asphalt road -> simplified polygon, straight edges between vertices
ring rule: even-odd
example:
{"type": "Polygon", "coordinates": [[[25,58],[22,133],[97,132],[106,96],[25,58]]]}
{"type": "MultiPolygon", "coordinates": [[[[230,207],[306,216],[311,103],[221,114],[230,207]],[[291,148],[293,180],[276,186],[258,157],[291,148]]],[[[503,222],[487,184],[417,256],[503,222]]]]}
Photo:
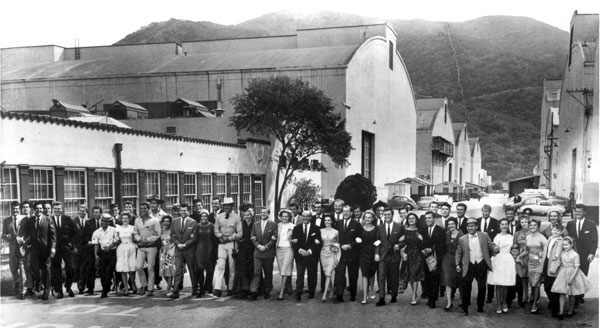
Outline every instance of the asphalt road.
{"type": "MultiPolygon", "coordinates": [[[[590,274],[595,285],[594,291],[586,295],[586,303],[580,306],[573,318],[560,322],[550,317],[546,308],[547,300],[543,298],[540,305],[541,314],[530,314],[528,308],[522,309],[515,305],[507,314],[497,315],[492,304],[485,305],[485,313],[472,312],[466,318],[456,308],[459,299],[454,301],[454,311],[447,313],[443,311],[445,301],[439,300],[437,309],[429,309],[421,299],[418,305],[411,305],[408,293],[399,295],[397,304],[388,304],[383,307],[375,307],[373,300],[366,305],[348,301],[340,304],[321,303],[319,294],[315,299],[309,300],[305,297],[299,303],[286,295],[285,301],[277,301],[275,296],[268,300],[248,301],[225,297],[217,298],[210,295],[199,299],[190,297],[190,289],[187,285],[180,299],[170,300],[165,297],[164,291],[155,293],[154,297],[133,296],[123,297],[111,293],[107,299],[99,299],[99,293],[93,296],[79,296],[58,300],[51,297],[47,302],[31,298],[23,301],[10,296],[1,296],[0,324],[1,328],[29,328],[52,327],[62,328],[81,327],[190,327],[379,327],[500,327],[598,327],[598,259],[592,263],[590,274]]],[[[501,198],[491,197],[468,202],[469,209],[467,216],[479,217],[481,205],[488,203],[493,207],[492,217],[502,217],[501,198]]],[[[275,292],[281,287],[279,276],[274,274],[275,292]]],[[[472,303],[476,303],[473,295],[472,303]]]]}

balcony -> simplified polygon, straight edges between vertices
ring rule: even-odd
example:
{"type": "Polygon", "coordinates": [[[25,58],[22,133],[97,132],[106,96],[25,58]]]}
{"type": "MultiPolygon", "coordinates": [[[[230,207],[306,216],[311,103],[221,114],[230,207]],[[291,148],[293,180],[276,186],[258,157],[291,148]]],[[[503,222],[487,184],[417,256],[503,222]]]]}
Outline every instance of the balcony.
{"type": "Polygon", "coordinates": [[[434,137],[433,136],[432,145],[432,151],[433,155],[439,155],[449,157],[453,157],[454,147],[454,145],[450,142],[443,138],[438,136],[434,137]]]}

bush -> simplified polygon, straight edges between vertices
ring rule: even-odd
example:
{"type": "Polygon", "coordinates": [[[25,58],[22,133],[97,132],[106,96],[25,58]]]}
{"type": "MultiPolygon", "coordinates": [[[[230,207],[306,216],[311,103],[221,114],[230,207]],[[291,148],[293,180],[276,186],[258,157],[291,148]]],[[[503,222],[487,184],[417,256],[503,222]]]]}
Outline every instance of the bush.
{"type": "Polygon", "coordinates": [[[360,205],[362,212],[370,208],[377,198],[377,192],[376,188],[371,181],[360,174],[355,174],[345,178],[336,189],[335,199],[342,199],[349,206],[360,205]]]}

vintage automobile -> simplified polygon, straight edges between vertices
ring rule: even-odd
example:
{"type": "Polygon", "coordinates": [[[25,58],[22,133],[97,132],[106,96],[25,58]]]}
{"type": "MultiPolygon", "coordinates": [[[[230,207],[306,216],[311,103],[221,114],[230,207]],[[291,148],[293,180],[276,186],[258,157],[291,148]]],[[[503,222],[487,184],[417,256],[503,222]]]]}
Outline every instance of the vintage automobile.
{"type": "Polygon", "coordinates": [[[436,200],[436,198],[432,196],[421,196],[420,200],[417,203],[417,208],[420,209],[428,209],[431,202],[437,201],[436,200]]]}
{"type": "Polygon", "coordinates": [[[450,204],[451,207],[453,203],[453,199],[451,196],[447,195],[436,195],[435,198],[436,198],[436,202],[440,203],[444,203],[445,202],[449,204],[450,204]]]}
{"type": "Polygon", "coordinates": [[[410,211],[417,208],[417,204],[416,203],[412,198],[406,196],[398,195],[397,195],[388,200],[388,206],[392,207],[394,209],[407,208],[408,211],[410,211]]]}
{"type": "Polygon", "coordinates": [[[560,211],[561,215],[565,213],[566,210],[564,206],[555,203],[551,201],[537,198],[532,198],[524,201],[522,206],[516,211],[519,213],[524,213],[529,215],[536,214],[545,215],[551,211],[560,211]]]}
{"type": "Polygon", "coordinates": [[[505,210],[510,207],[511,208],[517,212],[519,208],[525,204],[538,204],[536,203],[542,200],[545,200],[545,198],[539,196],[535,196],[535,197],[522,198],[520,202],[515,203],[515,197],[511,197],[507,202],[503,204],[503,209],[505,210]]]}

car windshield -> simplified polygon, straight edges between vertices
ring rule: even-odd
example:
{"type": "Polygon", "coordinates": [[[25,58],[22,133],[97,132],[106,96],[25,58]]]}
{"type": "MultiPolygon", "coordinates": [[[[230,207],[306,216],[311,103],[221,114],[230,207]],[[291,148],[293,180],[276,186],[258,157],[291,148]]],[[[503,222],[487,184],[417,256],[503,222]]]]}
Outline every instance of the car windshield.
{"type": "Polygon", "coordinates": [[[422,197],[421,200],[432,200],[435,198],[431,197],[422,197]]]}

